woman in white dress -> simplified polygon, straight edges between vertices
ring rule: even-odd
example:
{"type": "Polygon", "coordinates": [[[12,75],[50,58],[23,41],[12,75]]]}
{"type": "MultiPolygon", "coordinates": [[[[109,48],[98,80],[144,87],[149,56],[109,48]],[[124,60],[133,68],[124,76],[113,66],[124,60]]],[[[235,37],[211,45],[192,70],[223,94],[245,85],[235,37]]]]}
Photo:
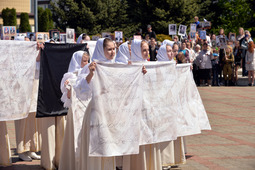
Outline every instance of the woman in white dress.
{"type": "Polygon", "coordinates": [[[254,78],[255,62],[255,54],[254,49],[255,47],[253,41],[250,41],[248,44],[248,50],[247,50],[245,59],[246,63],[246,68],[248,72],[249,86],[253,86],[254,84],[254,78]]]}
{"type": "MultiPolygon", "coordinates": [[[[88,67],[84,68],[83,69],[76,82],[76,86],[74,88],[76,92],[78,98],[82,99],[83,100],[88,100],[90,99],[92,94],[90,85],[96,68],[96,62],[94,61],[100,61],[114,63],[113,59],[115,55],[115,46],[112,40],[106,38],[100,38],[97,42],[94,53],[93,52],[92,61],[93,61],[88,67]]],[[[89,102],[87,109],[86,109],[81,132],[81,137],[80,158],[79,156],[80,161],[78,163],[78,169],[81,170],[115,170],[116,165],[115,164],[115,157],[89,157],[88,153],[89,142],[90,118],[91,110],[91,106],[89,102]]]]}
{"type": "MultiPolygon", "coordinates": [[[[166,168],[170,168],[170,166],[175,166],[177,165],[186,163],[186,160],[184,150],[184,146],[183,137],[178,137],[177,140],[172,141],[168,142],[163,142],[158,144],[158,145],[160,148],[161,152],[161,156],[162,166],[166,168]]],[[[170,45],[166,44],[166,45],[161,46],[159,50],[158,51],[157,57],[158,61],[170,61],[175,62],[173,59],[173,55],[172,48],[170,45]]]]}
{"type": "Polygon", "coordinates": [[[89,55],[87,52],[83,51],[78,51],[74,53],[72,58],[70,62],[68,72],[64,74],[63,78],[61,82],[61,90],[63,94],[61,98],[63,102],[65,107],[69,108],[67,116],[67,119],[65,133],[61,153],[59,167],[60,170],[67,170],[72,169],[74,170],[77,165],[78,160],[76,158],[76,151],[78,143],[78,137],[84,114],[86,107],[86,103],[84,109],[80,110],[77,111],[72,109],[72,101],[76,99],[71,98],[76,95],[71,95],[72,89],[71,89],[74,84],[75,84],[77,77],[84,66],[88,64],[89,59],[89,55]]]}

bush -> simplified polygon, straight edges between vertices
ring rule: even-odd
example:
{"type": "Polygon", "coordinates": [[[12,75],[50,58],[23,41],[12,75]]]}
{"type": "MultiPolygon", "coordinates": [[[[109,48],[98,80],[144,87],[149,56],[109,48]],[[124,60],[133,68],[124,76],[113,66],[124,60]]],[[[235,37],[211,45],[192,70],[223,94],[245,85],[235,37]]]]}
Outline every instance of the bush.
{"type": "Polygon", "coordinates": [[[16,26],[17,24],[16,9],[12,8],[13,9],[5,8],[7,9],[3,9],[2,11],[3,25],[6,26],[16,26]]]}
{"type": "Polygon", "coordinates": [[[29,24],[29,17],[28,13],[21,13],[20,18],[20,23],[19,32],[31,32],[31,26],[29,24]]]}
{"type": "Polygon", "coordinates": [[[172,38],[168,35],[162,34],[158,34],[156,35],[157,41],[161,41],[161,42],[165,40],[165,39],[172,40],[172,38]]]}

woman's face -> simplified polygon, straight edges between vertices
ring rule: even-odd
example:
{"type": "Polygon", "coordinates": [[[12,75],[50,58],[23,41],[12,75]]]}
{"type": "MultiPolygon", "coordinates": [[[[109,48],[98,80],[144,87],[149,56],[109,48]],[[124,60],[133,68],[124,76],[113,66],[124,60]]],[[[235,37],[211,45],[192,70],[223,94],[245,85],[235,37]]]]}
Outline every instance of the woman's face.
{"type": "Polygon", "coordinates": [[[239,47],[239,41],[236,41],[235,44],[236,47],[239,47]]]}
{"type": "Polygon", "coordinates": [[[142,57],[143,59],[147,59],[149,55],[149,47],[147,43],[142,43],[141,49],[142,57]]]}
{"type": "Polygon", "coordinates": [[[186,44],[186,45],[189,50],[191,48],[191,44],[189,43],[186,44]]]}
{"type": "Polygon", "coordinates": [[[167,55],[170,61],[171,59],[172,61],[173,56],[172,47],[167,45],[166,48],[167,55]]]}
{"type": "Polygon", "coordinates": [[[219,34],[222,35],[224,34],[224,30],[222,29],[220,29],[219,34]]]}
{"type": "Polygon", "coordinates": [[[111,60],[114,58],[115,54],[115,46],[113,42],[108,42],[105,47],[104,50],[104,54],[106,58],[106,59],[111,60]]]}
{"type": "Polygon", "coordinates": [[[230,48],[226,48],[226,53],[230,53],[230,48]]]}
{"type": "Polygon", "coordinates": [[[195,51],[197,52],[201,49],[199,47],[195,47],[195,51]]]}
{"type": "Polygon", "coordinates": [[[244,30],[243,29],[239,29],[239,34],[242,35],[244,34],[244,30]]]}
{"type": "Polygon", "coordinates": [[[207,50],[207,44],[203,44],[203,50],[207,50]]]}
{"type": "Polygon", "coordinates": [[[86,54],[83,54],[81,62],[81,68],[83,68],[86,64],[87,66],[89,58],[88,54],[84,53],[86,54]]]}

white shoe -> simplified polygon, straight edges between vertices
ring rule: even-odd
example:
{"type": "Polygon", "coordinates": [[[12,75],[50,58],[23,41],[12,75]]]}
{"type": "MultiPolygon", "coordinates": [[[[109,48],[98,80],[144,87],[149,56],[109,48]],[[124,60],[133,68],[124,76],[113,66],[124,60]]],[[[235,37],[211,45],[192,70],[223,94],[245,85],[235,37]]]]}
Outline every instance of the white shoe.
{"type": "Polygon", "coordinates": [[[165,170],[170,170],[171,166],[163,166],[162,169],[165,170]]]}
{"type": "Polygon", "coordinates": [[[28,156],[27,152],[25,152],[20,154],[19,153],[19,158],[24,161],[32,161],[32,158],[29,156],[28,156]]]}
{"type": "Polygon", "coordinates": [[[41,159],[41,156],[38,155],[34,152],[28,152],[28,156],[32,158],[32,159],[39,160],[41,159]]]}

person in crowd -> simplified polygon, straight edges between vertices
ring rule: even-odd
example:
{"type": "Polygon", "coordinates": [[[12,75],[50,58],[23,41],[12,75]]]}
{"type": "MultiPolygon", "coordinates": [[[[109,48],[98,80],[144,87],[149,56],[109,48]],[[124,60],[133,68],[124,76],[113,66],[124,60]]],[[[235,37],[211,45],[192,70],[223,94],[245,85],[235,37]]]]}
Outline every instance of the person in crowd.
{"type": "Polygon", "coordinates": [[[242,60],[242,50],[241,50],[239,41],[236,41],[235,44],[234,51],[233,49],[234,59],[234,74],[233,81],[234,85],[237,85],[238,77],[238,69],[240,68],[242,60]]]}
{"type": "Polygon", "coordinates": [[[218,73],[219,61],[219,57],[218,48],[213,48],[213,59],[211,60],[212,64],[212,73],[213,75],[212,86],[219,86],[218,73]]]}
{"type": "Polygon", "coordinates": [[[206,35],[206,40],[208,44],[209,47],[212,47],[211,39],[210,36],[206,35]]]}
{"type": "Polygon", "coordinates": [[[187,49],[189,54],[190,62],[193,62],[195,58],[195,53],[193,49],[192,43],[191,42],[187,42],[186,45],[187,48],[185,49],[187,49]]]}
{"type": "Polygon", "coordinates": [[[240,44],[245,37],[244,30],[241,26],[239,29],[239,35],[237,35],[237,42],[238,40],[240,44]]]}
{"type": "Polygon", "coordinates": [[[149,47],[150,61],[156,61],[157,60],[156,56],[158,51],[158,47],[157,47],[155,38],[151,38],[149,47]]]}
{"type": "Polygon", "coordinates": [[[148,33],[150,40],[152,37],[156,39],[156,34],[153,30],[152,32],[152,26],[151,25],[147,25],[147,32],[145,33],[145,37],[148,33]]]}
{"type": "Polygon", "coordinates": [[[200,51],[201,47],[198,43],[195,47],[194,56],[193,66],[193,70],[191,71],[193,71],[193,75],[196,85],[200,86],[198,85],[200,85],[199,72],[199,66],[198,68],[199,62],[198,64],[197,60],[198,62],[197,57],[201,51],[201,49],[200,51]]]}
{"type": "MultiPolygon", "coordinates": [[[[219,56],[219,69],[218,73],[219,73],[220,78],[219,80],[221,84],[222,81],[222,72],[224,65],[223,61],[223,57],[225,56],[224,46],[218,46],[219,49],[220,47],[219,56]]],[[[224,33],[224,29],[222,28],[220,28],[219,33],[219,37],[223,38],[227,38],[226,37],[224,33]]]]}
{"type": "Polygon", "coordinates": [[[234,61],[234,56],[232,52],[232,47],[228,45],[225,49],[226,54],[225,55],[222,60],[223,60],[224,65],[223,69],[223,73],[225,82],[225,86],[229,86],[230,84],[230,82],[232,78],[232,72],[234,61]]]}
{"type": "Polygon", "coordinates": [[[178,53],[182,52],[186,59],[186,61],[190,62],[189,53],[189,52],[186,48],[186,43],[184,42],[182,42],[181,47],[178,52],[180,52],[178,53]]]}
{"type": "Polygon", "coordinates": [[[179,52],[177,55],[177,64],[179,64],[188,63],[187,59],[184,54],[183,52],[179,52]]]}
{"type": "Polygon", "coordinates": [[[245,36],[244,37],[242,40],[240,46],[241,44],[242,54],[243,60],[242,62],[243,66],[242,64],[243,69],[242,67],[243,71],[243,74],[241,75],[246,76],[248,75],[248,72],[246,70],[246,63],[245,59],[247,58],[245,58],[248,48],[248,44],[251,40],[252,42],[252,39],[249,31],[247,29],[244,33],[245,36]]]}
{"type": "Polygon", "coordinates": [[[146,34],[145,36],[145,40],[150,44],[150,38],[149,34],[146,34]]]}
{"type": "Polygon", "coordinates": [[[245,56],[246,50],[245,48],[247,47],[243,47],[242,44],[243,40],[245,39],[245,35],[244,30],[241,26],[239,29],[239,35],[237,35],[237,41],[239,41],[240,49],[242,53],[242,62],[241,60],[242,65],[241,63],[242,69],[242,76],[244,76],[248,74],[245,68],[245,56]]]}
{"type": "Polygon", "coordinates": [[[252,42],[251,40],[248,44],[248,49],[246,55],[246,66],[248,73],[249,86],[253,86],[254,84],[254,78],[255,62],[255,55],[254,48],[255,48],[253,40],[252,42]]]}
{"type": "Polygon", "coordinates": [[[212,48],[216,48],[216,35],[214,34],[212,34],[211,38],[211,42],[212,48]]]}
{"type": "Polygon", "coordinates": [[[174,44],[175,42],[178,46],[179,48],[180,46],[180,44],[179,39],[177,35],[176,34],[173,38],[174,44]]]}
{"type": "Polygon", "coordinates": [[[206,85],[209,86],[211,85],[211,70],[212,66],[211,61],[213,58],[212,53],[208,49],[208,45],[207,43],[203,43],[203,47],[202,50],[197,57],[197,61],[199,65],[199,72],[200,84],[202,84],[202,80],[204,80],[206,81],[206,85]]]}
{"type": "Polygon", "coordinates": [[[179,49],[179,45],[176,43],[174,43],[172,48],[173,50],[173,58],[176,62],[177,60],[177,58],[176,60],[179,49]]]}
{"type": "Polygon", "coordinates": [[[197,29],[200,28],[199,23],[200,25],[199,19],[196,15],[194,18],[195,23],[194,21],[195,25],[196,23],[197,29]]]}

